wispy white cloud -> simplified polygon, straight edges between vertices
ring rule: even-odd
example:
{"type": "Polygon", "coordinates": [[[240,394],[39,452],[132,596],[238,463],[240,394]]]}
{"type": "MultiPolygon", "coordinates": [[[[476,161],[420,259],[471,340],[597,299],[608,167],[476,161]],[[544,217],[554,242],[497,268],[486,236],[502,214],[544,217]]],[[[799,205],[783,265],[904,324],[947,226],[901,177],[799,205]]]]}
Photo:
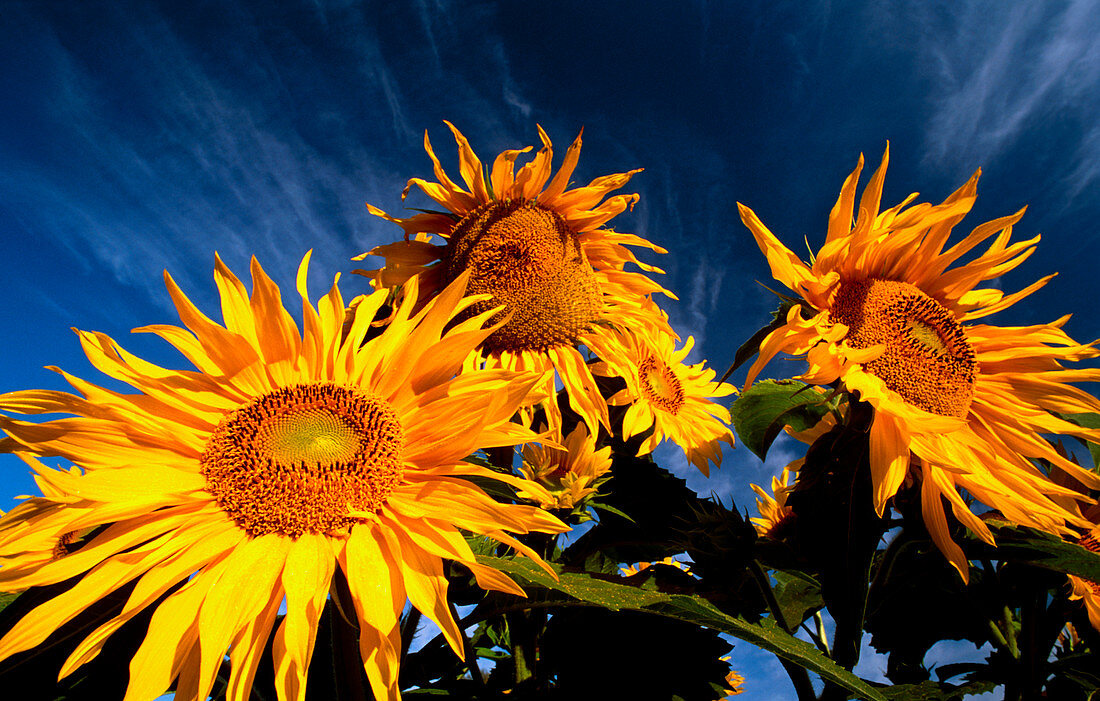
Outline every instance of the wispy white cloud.
{"type": "MultiPolygon", "coordinates": [[[[285,90],[274,59],[257,46],[250,65],[264,78],[262,85],[230,80],[196,57],[197,50],[158,16],[150,15],[128,24],[119,40],[142,70],[136,72],[122,103],[134,114],[118,115],[118,86],[61,41],[46,22],[30,23],[40,33],[38,63],[51,78],[41,97],[50,117],[36,128],[54,146],[54,157],[34,159],[5,154],[0,176],[10,206],[25,212],[36,234],[55,238],[92,265],[102,266],[123,284],[148,289],[151,299],[165,300],[158,272],[168,267],[184,286],[209,292],[210,270],[215,249],[242,271],[251,253],[285,281],[306,249],[315,248],[315,268],[349,270],[348,258],[375,244],[384,224],[373,225],[362,204],[378,181],[400,184],[404,181],[355,139],[340,160],[325,155],[306,134],[278,118],[285,90]]],[[[368,61],[374,82],[388,97],[394,132],[412,134],[393,81],[381,60],[368,61]]],[[[361,37],[359,48],[368,58],[379,58],[377,47],[361,37]]]]}
{"type": "MultiPolygon", "coordinates": [[[[994,0],[973,0],[947,6],[918,3],[898,12],[917,27],[916,48],[931,84],[930,96],[932,111],[926,134],[928,162],[937,167],[949,165],[966,174],[978,165],[989,164],[1032,130],[1046,129],[1067,122],[1093,123],[1100,93],[1100,4],[1095,0],[1076,0],[1067,4],[1033,3],[1005,3],[994,0]]],[[[1100,175],[1097,159],[1097,137],[1089,131],[1079,144],[1075,164],[1078,192],[1100,175]]]]}

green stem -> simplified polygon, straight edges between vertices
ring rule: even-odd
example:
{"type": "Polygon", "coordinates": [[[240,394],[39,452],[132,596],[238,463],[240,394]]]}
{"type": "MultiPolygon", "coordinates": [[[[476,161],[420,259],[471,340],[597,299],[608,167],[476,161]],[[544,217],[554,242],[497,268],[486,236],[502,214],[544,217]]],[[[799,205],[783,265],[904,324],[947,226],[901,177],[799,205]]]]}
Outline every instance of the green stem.
{"type": "Polygon", "coordinates": [[[1003,632],[996,622],[991,619],[986,621],[992,636],[991,642],[999,649],[1003,650],[1014,657],[1019,655],[1013,653],[1013,647],[1010,645],[1003,632]]]}
{"type": "Polygon", "coordinates": [[[823,617],[820,610],[815,612],[814,616],[816,624],[817,637],[825,654],[831,656],[831,652],[826,631],[824,625],[823,617]]]}
{"type": "MultiPolygon", "coordinates": [[[[770,579],[763,570],[758,561],[752,558],[749,562],[749,569],[764,597],[769,611],[776,622],[784,631],[791,632],[791,627],[786,619],[770,585],[770,579]]],[[[799,701],[810,701],[816,698],[810,678],[806,669],[790,661],[777,657],[787,673],[796,691],[799,701]]]]}
{"type": "Polygon", "coordinates": [[[769,611],[776,622],[784,631],[791,632],[792,628],[786,619],[770,585],[770,579],[761,567],[757,560],[752,559],[748,562],[750,571],[754,578],[764,598],[769,611]]]}
{"type": "Polygon", "coordinates": [[[529,617],[530,611],[526,610],[519,610],[506,615],[508,625],[510,646],[514,669],[514,683],[519,685],[533,678],[536,672],[536,642],[529,617]]]}
{"type": "Polygon", "coordinates": [[[1023,677],[1022,682],[1023,698],[1040,698],[1045,679],[1042,671],[1049,648],[1042,650],[1039,645],[1039,633],[1045,616],[1047,592],[1045,588],[1036,585],[1031,597],[1027,598],[1021,611],[1021,636],[1022,640],[1021,651],[1023,677]]]}
{"type": "Polygon", "coordinates": [[[1003,609],[1002,619],[1004,626],[1004,632],[1008,649],[1013,658],[1020,659],[1020,654],[1014,622],[1014,618],[1012,609],[1005,605],[1003,609]]]}

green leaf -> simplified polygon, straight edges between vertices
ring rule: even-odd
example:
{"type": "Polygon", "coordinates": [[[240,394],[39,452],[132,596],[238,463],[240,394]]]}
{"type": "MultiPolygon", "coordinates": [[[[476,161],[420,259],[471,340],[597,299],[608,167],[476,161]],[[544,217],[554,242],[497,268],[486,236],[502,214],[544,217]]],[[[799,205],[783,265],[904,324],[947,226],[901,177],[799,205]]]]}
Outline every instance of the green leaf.
{"type": "Polygon", "coordinates": [[[3,593],[0,593],[0,611],[1,611],[14,601],[18,597],[19,593],[17,592],[7,592],[3,593]]]}
{"type": "Polygon", "coordinates": [[[981,694],[994,690],[998,685],[994,682],[982,680],[956,685],[931,681],[924,681],[917,684],[902,684],[882,688],[881,691],[885,697],[894,701],[961,701],[964,697],[981,694]]]}
{"type": "Polygon", "coordinates": [[[809,612],[819,609],[824,606],[820,585],[817,581],[808,575],[797,571],[774,571],[772,575],[776,581],[773,593],[787,623],[796,627],[807,618],[809,612]]]}
{"type": "Polygon", "coordinates": [[[996,519],[987,519],[986,523],[990,527],[998,546],[990,550],[989,557],[994,559],[1022,561],[1032,565],[1067,574],[1072,574],[1093,581],[1100,581],[1100,556],[1074,543],[1064,541],[1056,536],[996,519]]]}
{"type": "Polygon", "coordinates": [[[620,517],[631,523],[637,523],[631,517],[620,509],[609,505],[599,503],[594,501],[589,503],[590,506],[598,511],[603,511],[620,517]]]}
{"type": "Polygon", "coordinates": [[[886,701],[886,697],[868,683],[831,661],[810,643],[796,638],[783,631],[769,618],[756,625],[726,614],[702,597],[645,590],[577,572],[565,572],[551,564],[559,576],[556,580],[530,560],[477,556],[479,562],[510,575],[521,583],[567,594],[583,604],[594,604],[613,611],[624,610],[646,612],[688,622],[729,634],[771,652],[855,693],[861,698],[876,701],[886,701]]]}
{"type": "Polygon", "coordinates": [[[793,430],[800,431],[813,427],[828,413],[830,406],[821,394],[805,383],[792,380],[765,380],[755,384],[740,395],[730,408],[735,429],[743,444],[761,459],[765,459],[770,446],[784,426],[790,426],[793,430]]]}

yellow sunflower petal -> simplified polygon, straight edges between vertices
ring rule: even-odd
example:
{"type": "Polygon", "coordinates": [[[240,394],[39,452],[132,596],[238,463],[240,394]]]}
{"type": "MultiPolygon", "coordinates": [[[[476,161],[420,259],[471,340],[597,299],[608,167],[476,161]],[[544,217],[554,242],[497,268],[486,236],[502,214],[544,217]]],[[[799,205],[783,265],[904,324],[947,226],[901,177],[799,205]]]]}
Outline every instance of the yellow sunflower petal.
{"type": "Polygon", "coordinates": [[[287,613],[275,637],[274,648],[276,683],[279,688],[284,690],[285,698],[299,701],[305,698],[307,673],[321,614],[326,602],[331,578],[335,569],[334,555],[326,537],[315,534],[305,534],[290,546],[282,573],[282,587],[286,593],[287,613]]]}

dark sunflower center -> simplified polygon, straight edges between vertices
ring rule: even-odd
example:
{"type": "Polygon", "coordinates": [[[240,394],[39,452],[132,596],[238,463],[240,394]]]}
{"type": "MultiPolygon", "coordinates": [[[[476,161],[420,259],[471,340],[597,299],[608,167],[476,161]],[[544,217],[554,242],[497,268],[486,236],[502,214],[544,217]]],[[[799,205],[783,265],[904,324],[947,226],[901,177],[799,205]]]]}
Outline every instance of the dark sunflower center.
{"type": "Polygon", "coordinates": [[[841,284],[830,310],[831,320],[849,326],[847,341],[856,349],[883,344],[887,348],[880,357],[864,365],[864,370],[882,379],[887,386],[913,405],[932,413],[946,416],[965,417],[971,404],[978,367],[975,354],[955,316],[938,302],[909,282],[872,279],[841,284]]]}
{"type": "Polygon", "coordinates": [[[78,531],[69,531],[62,534],[54,545],[52,553],[52,560],[59,560],[69,555],[79,549],[77,542],[78,538],[78,531]]]}
{"type": "Polygon", "coordinates": [[[361,391],[329,384],[312,384],[284,388],[261,397],[227,415],[213,433],[200,459],[207,486],[221,508],[254,537],[272,532],[294,537],[307,533],[330,533],[343,530],[357,521],[348,511],[377,511],[402,477],[403,428],[389,403],[361,391]]]}
{"type": "Polygon", "coordinates": [[[639,365],[638,371],[642,394],[649,403],[675,416],[684,404],[684,392],[680,381],[666,363],[654,357],[650,356],[639,365]]]}
{"type": "Polygon", "coordinates": [[[468,269],[471,275],[467,294],[489,293],[494,299],[479,304],[470,312],[475,314],[504,304],[512,318],[484,343],[490,351],[544,350],[555,347],[574,344],[598,317],[601,306],[600,290],[594,273],[581,251],[577,235],[556,212],[524,200],[491,201],[466,216],[453,228],[444,258],[448,280],[468,269]]]}
{"type": "Polygon", "coordinates": [[[782,512],[770,526],[767,532],[767,536],[776,540],[783,540],[791,537],[795,534],[797,517],[794,511],[789,509],[782,512]]]}

